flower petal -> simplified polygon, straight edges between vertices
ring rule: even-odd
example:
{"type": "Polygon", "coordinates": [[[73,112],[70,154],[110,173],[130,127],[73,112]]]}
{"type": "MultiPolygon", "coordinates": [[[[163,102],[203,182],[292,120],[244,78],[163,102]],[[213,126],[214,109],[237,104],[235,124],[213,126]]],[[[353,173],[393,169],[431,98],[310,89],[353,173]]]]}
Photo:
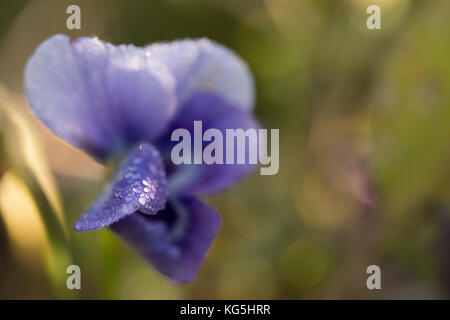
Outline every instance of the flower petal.
{"type": "MultiPolygon", "coordinates": [[[[199,94],[191,99],[181,110],[170,126],[169,135],[158,142],[158,146],[163,150],[169,173],[169,187],[173,190],[199,195],[215,193],[230,187],[246,176],[255,168],[255,164],[249,164],[249,150],[258,150],[257,136],[256,140],[247,141],[246,145],[245,164],[238,164],[236,148],[237,143],[235,143],[233,164],[226,164],[226,129],[258,129],[260,126],[252,114],[234,106],[218,96],[213,94],[199,94]],[[223,137],[223,164],[206,164],[203,160],[201,164],[184,164],[175,165],[170,159],[170,153],[174,146],[179,143],[170,141],[172,132],[179,128],[187,129],[190,133],[192,154],[195,154],[194,142],[196,138],[194,132],[194,121],[202,121],[202,133],[211,128],[218,129],[223,137]]],[[[203,142],[202,150],[211,142],[203,142]]],[[[204,156],[200,153],[199,157],[204,156]]]]}
{"type": "Polygon", "coordinates": [[[151,141],[161,134],[174,111],[175,103],[175,81],[167,67],[160,62],[150,59],[143,49],[132,46],[114,46],[96,39],[81,38],[71,43],[69,37],[62,35],[56,35],[43,42],[29,59],[24,72],[25,90],[29,104],[40,120],[56,134],[75,146],[83,149],[97,158],[105,159],[125,147],[143,140],[151,141]]]}
{"type": "Polygon", "coordinates": [[[237,107],[250,111],[253,107],[255,98],[253,78],[245,62],[229,49],[208,39],[204,38],[195,40],[187,39],[176,41],[163,43],[153,44],[146,48],[153,59],[159,60],[166,64],[176,79],[177,85],[177,93],[179,100],[179,105],[181,106],[196,94],[202,92],[213,93],[217,94],[237,107]]]}
{"type": "Polygon", "coordinates": [[[220,228],[221,222],[220,215],[212,208],[191,197],[183,196],[170,200],[166,209],[151,216],[138,213],[128,216],[109,227],[140,254],[160,272],[176,282],[181,283],[193,281],[201,264],[205,257],[207,252],[220,228]]]}
{"type": "Polygon", "coordinates": [[[168,196],[167,183],[165,173],[162,162],[156,149],[149,144],[141,144],[130,152],[130,153],[121,164],[117,172],[97,199],[86,212],[82,214],[75,224],[74,228],[78,231],[88,231],[108,226],[127,216],[139,211],[150,215],[164,209],[168,196]]]}

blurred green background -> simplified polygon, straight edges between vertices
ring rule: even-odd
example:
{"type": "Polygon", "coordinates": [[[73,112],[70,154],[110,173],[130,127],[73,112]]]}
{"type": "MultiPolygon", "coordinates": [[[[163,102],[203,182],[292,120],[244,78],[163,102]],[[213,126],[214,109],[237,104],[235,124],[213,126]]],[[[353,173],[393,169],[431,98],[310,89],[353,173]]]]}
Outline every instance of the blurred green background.
{"type": "Polygon", "coordinates": [[[0,298],[175,299],[309,299],[450,298],[450,1],[442,0],[278,0],[58,1],[54,0],[24,1],[0,0],[0,298]],[[280,170],[276,176],[260,176],[256,170],[252,176],[229,191],[206,199],[223,215],[223,227],[194,283],[183,286],[172,285],[106,230],[77,233],[70,228],[78,215],[87,208],[101,188],[104,169],[84,154],[56,138],[30,114],[23,96],[22,73],[27,58],[39,43],[54,33],[65,33],[72,37],[95,36],[110,42],[143,45],[153,42],[188,37],[208,37],[229,46],[247,61],[256,79],[257,101],[255,112],[265,128],[280,128],[280,170]],[[81,266],[82,290],[67,291],[65,267],[72,263],[81,266]],[[382,290],[366,289],[366,268],[373,263],[381,267],[382,290]],[[77,3],[81,8],[81,30],[66,30],[66,7],[77,3]],[[368,30],[366,9],[369,4],[380,5],[382,30],[368,30]]]}

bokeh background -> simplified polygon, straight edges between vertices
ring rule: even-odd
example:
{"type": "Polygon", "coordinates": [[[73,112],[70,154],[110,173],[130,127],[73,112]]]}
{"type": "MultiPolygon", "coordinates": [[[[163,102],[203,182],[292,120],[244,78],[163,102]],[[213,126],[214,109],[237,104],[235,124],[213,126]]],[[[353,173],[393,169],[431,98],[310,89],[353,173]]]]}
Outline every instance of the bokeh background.
{"type": "Polygon", "coordinates": [[[306,299],[450,298],[450,0],[269,0],[67,1],[63,0],[17,1],[0,0],[0,299],[78,298],[93,299],[306,299]],[[39,43],[55,33],[65,33],[72,37],[95,36],[110,42],[143,45],[153,42],[188,37],[208,37],[229,46],[247,61],[256,78],[257,100],[255,112],[265,128],[280,128],[280,170],[276,176],[260,176],[257,172],[230,191],[205,199],[223,215],[223,227],[194,283],[178,287],[161,276],[106,230],[77,233],[71,227],[79,214],[89,206],[101,188],[105,168],[53,135],[29,113],[23,94],[23,68],[28,57],[39,43]],[[65,267],[70,264],[80,265],[82,273],[82,290],[67,291],[65,267]],[[370,291],[366,288],[366,267],[373,264],[381,266],[382,289],[370,291]],[[66,7],[77,3],[81,8],[81,30],[66,30],[66,7]],[[370,3],[381,6],[382,30],[368,30],[366,8],[370,3]]]}

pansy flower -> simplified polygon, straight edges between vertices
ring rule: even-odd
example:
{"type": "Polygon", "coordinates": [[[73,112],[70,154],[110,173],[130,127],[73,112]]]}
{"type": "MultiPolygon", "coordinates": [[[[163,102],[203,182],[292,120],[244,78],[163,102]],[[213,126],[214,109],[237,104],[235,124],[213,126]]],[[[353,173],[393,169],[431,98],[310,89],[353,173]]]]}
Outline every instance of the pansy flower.
{"type": "Polygon", "coordinates": [[[183,128],[193,133],[194,121],[202,121],[203,129],[215,128],[224,133],[226,129],[240,129],[259,128],[251,113],[254,102],[253,80],[245,63],[230,50],[208,39],[186,40],[153,44],[142,48],[131,45],[113,45],[94,38],[79,38],[72,42],[66,35],[55,35],[40,44],[27,62],[24,74],[26,98],[35,115],[54,133],[74,146],[83,150],[100,162],[115,168],[98,197],[76,222],[74,228],[78,231],[88,231],[108,227],[163,274],[178,283],[193,281],[199,268],[220,227],[221,218],[214,209],[200,201],[198,197],[218,192],[230,187],[249,173],[253,166],[246,164],[175,164],[171,162],[170,152],[173,145],[171,134],[176,128],[183,128]]]}

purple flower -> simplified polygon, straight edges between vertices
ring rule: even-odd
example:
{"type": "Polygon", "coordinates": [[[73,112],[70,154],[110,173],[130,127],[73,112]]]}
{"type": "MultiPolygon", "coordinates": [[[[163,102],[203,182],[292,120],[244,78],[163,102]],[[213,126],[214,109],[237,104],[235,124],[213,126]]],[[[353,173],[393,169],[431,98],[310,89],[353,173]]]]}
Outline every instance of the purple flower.
{"type": "Polygon", "coordinates": [[[174,142],[170,141],[171,131],[177,128],[184,128],[192,132],[194,120],[202,121],[203,129],[216,128],[220,130],[258,128],[258,122],[250,115],[254,102],[253,80],[245,63],[228,49],[207,39],[185,40],[154,44],[141,48],[130,45],[115,46],[93,38],[80,38],[72,42],[66,35],[56,35],[43,42],[29,59],[24,72],[26,97],[30,106],[39,119],[58,136],[106,164],[120,156],[126,155],[102,192],[86,212],[81,215],[74,226],[77,231],[86,231],[108,227],[139,253],[160,272],[176,282],[191,282],[221,226],[221,218],[214,209],[199,201],[196,197],[221,191],[231,186],[250,172],[252,165],[199,164],[174,165],[170,160],[170,152],[174,142]]]}

